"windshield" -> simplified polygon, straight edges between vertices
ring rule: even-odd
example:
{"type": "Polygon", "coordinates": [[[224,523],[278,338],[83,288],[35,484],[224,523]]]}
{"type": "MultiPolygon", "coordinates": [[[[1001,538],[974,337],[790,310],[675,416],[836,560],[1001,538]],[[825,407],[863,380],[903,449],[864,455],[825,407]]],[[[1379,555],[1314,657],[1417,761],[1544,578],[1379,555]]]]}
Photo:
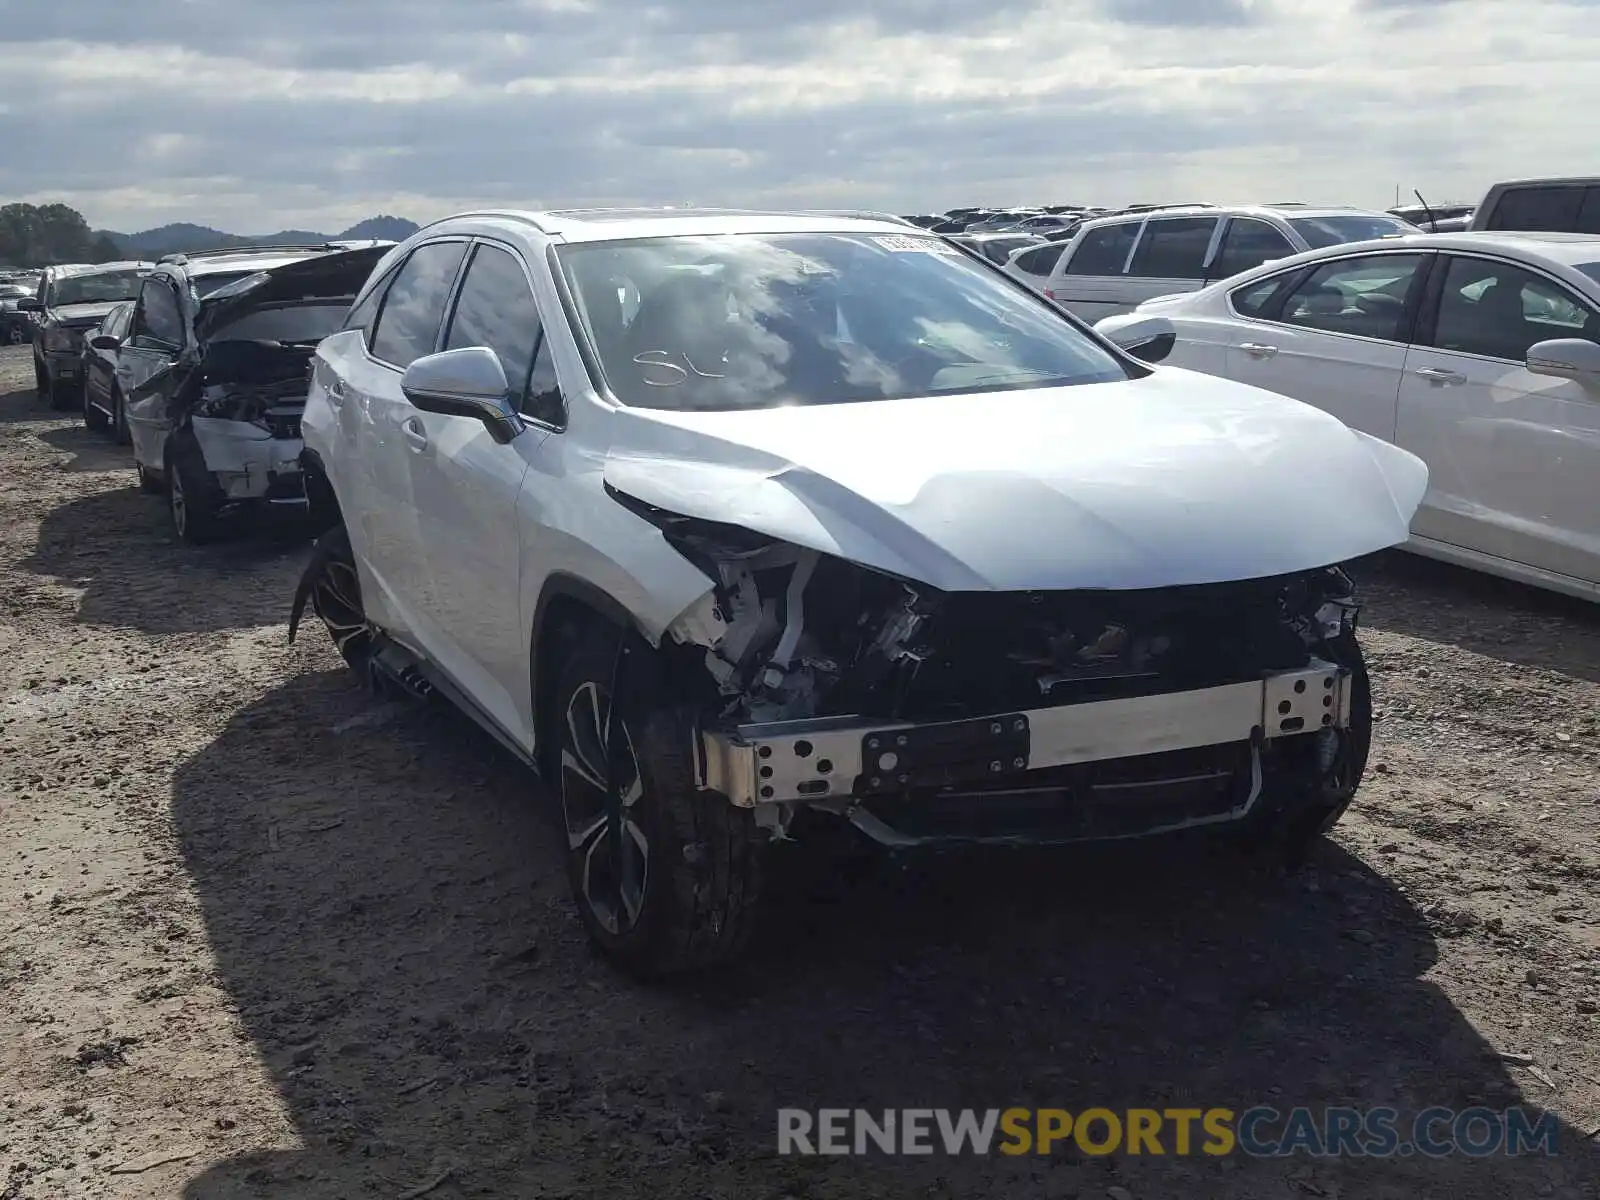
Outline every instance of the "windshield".
{"type": "Polygon", "coordinates": [[[1417,232],[1416,227],[1396,217],[1373,214],[1336,214],[1336,215],[1293,217],[1288,222],[1313,249],[1353,242],[1398,236],[1417,232]]]}
{"type": "Polygon", "coordinates": [[[316,343],[339,329],[349,309],[349,297],[341,301],[323,301],[260,309],[249,312],[210,335],[210,342],[239,339],[291,343],[316,343]]]}
{"type": "Polygon", "coordinates": [[[97,303],[107,303],[133,299],[137,296],[140,284],[148,271],[140,269],[124,270],[62,277],[53,281],[50,287],[49,302],[52,306],[97,303]]]}
{"type": "Polygon", "coordinates": [[[640,407],[685,410],[721,410],[862,401],[1102,382],[1129,378],[1119,360],[1046,304],[936,236],[831,233],[678,237],[563,245],[556,252],[606,384],[621,403],[640,407]]]}
{"type": "Polygon", "coordinates": [[[1600,282],[1600,262],[1577,264],[1576,269],[1590,278],[1600,282]]]}

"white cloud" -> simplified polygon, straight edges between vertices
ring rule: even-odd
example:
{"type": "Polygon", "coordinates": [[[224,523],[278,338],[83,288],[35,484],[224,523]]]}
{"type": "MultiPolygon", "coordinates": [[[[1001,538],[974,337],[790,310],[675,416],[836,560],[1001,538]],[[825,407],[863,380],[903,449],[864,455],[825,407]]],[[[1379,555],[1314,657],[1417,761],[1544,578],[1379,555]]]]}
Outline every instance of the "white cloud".
{"type": "Polygon", "coordinates": [[[909,212],[966,202],[1299,199],[1384,206],[1398,183],[1436,199],[1476,197],[1495,178],[1593,169],[1586,114],[1600,110],[1600,36],[1595,0],[1025,0],[882,0],[869,7],[833,0],[777,8],[716,0],[456,0],[448,4],[415,0],[230,0],[201,6],[180,0],[82,0],[0,31],[0,191],[13,198],[66,200],[99,225],[126,229],[185,219],[252,233],[286,226],[333,228],[381,209],[424,220],[467,205],[667,202],[871,205],[909,212]]]}

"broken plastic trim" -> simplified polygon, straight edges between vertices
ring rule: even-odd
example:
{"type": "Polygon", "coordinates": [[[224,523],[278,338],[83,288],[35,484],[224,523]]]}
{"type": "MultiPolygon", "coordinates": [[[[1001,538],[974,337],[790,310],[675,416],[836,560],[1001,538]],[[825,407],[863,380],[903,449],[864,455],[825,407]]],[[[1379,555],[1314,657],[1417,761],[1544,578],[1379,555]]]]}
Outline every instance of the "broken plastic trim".
{"type": "Polygon", "coordinates": [[[753,556],[780,544],[777,540],[735,524],[719,522],[681,515],[649,504],[617,489],[609,483],[604,483],[605,492],[613,501],[660,530],[667,541],[712,580],[720,579],[717,561],[753,556]]]}

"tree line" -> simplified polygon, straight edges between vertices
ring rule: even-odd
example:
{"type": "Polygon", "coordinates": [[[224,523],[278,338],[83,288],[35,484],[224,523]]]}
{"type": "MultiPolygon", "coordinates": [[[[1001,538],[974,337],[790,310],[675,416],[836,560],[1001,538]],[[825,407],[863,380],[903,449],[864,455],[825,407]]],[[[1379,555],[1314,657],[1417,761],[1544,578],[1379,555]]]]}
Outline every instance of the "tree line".
{"type": "Polygon", "coordinates": [[[35,205],[20,203],[0,204],[0,266],[33,267],[64,263],[105,262],[120,260],[124,255],[111,238],[94,232],[79,212],[64,204],[35,205]]]}

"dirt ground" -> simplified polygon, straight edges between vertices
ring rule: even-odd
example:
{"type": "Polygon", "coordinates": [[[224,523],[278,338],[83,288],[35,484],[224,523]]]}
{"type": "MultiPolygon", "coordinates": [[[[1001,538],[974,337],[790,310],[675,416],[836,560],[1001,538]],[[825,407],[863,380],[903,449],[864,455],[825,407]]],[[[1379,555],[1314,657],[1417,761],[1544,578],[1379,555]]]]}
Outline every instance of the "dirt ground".
{"type": "Polygon", "coordinates": [[[1600,618],[1596,608],[1394,555],[1360,565],[1379,724],[1371,774],[1354,811],[1305,872],[1289,874],[1184,845],[910,865],[784,895],[749,963],[718,977],[653,989],[626,982],[586,950],[535,784],[489,741],[449,714],[377,705],[343,673],[320,630],[290,647],[284,625],[303,546],[262,536],[199,551],[173,545],[160,501],[137,492],[129,456],[35,401],[26,349],[0,358],[0,1198],[405,1196],[608,1197],[864,1200],[880,1197],[1451,1197],[1600,1196],[1600,618]],[[1541,1106],[1560,1120],[1556,1157],[1356,1160],[1153,1158],[779,1158],[777,1108],[1252,1105],[1541,1106]]]}

